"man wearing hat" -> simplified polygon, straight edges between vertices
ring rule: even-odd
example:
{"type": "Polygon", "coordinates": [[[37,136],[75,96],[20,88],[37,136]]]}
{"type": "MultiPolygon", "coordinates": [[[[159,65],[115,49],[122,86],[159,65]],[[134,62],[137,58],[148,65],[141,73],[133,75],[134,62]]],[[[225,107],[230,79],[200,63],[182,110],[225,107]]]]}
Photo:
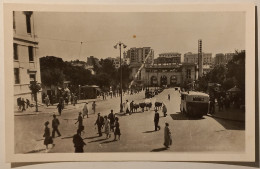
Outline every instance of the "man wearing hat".
{"type": "Polygon", "coordinates": [[[81,132],[78,128],[77,132],[78,133],[73,136],[73,141],[75,149],[75,153],[83,153],[84,151],[83,147],[87,144],[83,141],[83,140],[81,136],[81,132]]]}
{"type": "Polygon", "coordinates": [[[83,123],[83,119],[81,115],[83,114],[80,112],[79,113],[79,114],[77,122],[74,124],[78,123],[78,130],[80,130],[80,135],[81,133],[84,129],[83,123]]]}
{"type": "Polygon", "coordinates": [[[98,115],[98,116],[95,124],[93,125],[97,125],[98,129],[99,136],[102,136],[102,131],[101,130],[104,123],[104,120],[102,116],[101,117],[99,112],[98,115]]]}
{"type": "Polygon", "coordinates": [[[53,115],[52,126],[53,130],[52,131],[52,135],[53,139],[55,136],[55,132],[57,132],[59,138],[61,136],[60,131],[59,133],[58,127],[60,124],[59,120],[57,119],[55,114],[53,115]]]}

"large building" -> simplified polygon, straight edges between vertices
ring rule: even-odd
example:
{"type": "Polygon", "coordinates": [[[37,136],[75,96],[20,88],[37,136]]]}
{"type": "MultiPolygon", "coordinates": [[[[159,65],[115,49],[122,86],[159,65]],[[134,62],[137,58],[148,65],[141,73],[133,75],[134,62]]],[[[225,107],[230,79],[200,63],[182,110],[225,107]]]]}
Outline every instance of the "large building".
{"type": "Polygon", "coordinates": [[[179,53],[174,52],[171,52],[167,53],[163,53],[159,54],[159,57],[154,60],[154,63],[159,64],[180,64],[181,62],[181,54],[179,53]]]}
{"type": "Polygon", "coordinates": [[[236,54],[234,53],[226,53],[225,56],[225,62],[227,63],[231,60],[232,60],[234,55],[236,54]]]}
{"type": "Polygon", "coordinates": [[[215,65],[225,64],[226,62],[225,55],[222,53],[217,53],[215,57],[215,65]]]}
{"type": "Polygon", "coordinates": [[[173,64],[169,65],[163,64],[153,64],[145,65],[144,67],[136,77],[135,79],[133,75],[133,77],[136,85],[149,86],[178,86],[186,84],[190,84],[196,80],[196,65],[191,63],[186,63],[182,64],[173,64]]]}
{"type": "MultiPolygon", "coordinates": [[[[184,63],[192,63],[197,64],[198,62],[198,53],[194,53],[188,52],[189,53],[185,53],[184,56],[184,63]]],[[[203,63],[203,65],[212,65],[213,63],[212,53],[202,53],[203,63]]]]}
{"type": "MultiPolygon", "coordinates": [[[[37,81],[37,83],[41,83],[40,67],[38,53],[38,43],[35,37],[36,33],[34,27],[34,16],[33,12],[29,11],[24,12],[22,11],[14,11],[13,14],[13,47],[14,81],[14,94],[15,104],[18,97],[30,100],[32,102],[34,102],[34,99],[29,88],[30,83],[33,81],[37,81]]],[[[41,100],[41,91],[38,95],[38,100],[41,100]]]]}
{"type": "Polygon", "coordinates": [[[134,48],[130,48],[126,53],[126,56],[124,57],[129,58],[130,62],[130,66],[132,64],[140,64],[144,63],[145,60],[147,55],[150,53],[151,53],[149,57],[148,59],[147,57],[146,63],[150,63],[149,64],[153,63],[154,57],[154,53],[153,49],[150,48],[152,47],[146,47],[140,48],[132,47],[134,48]]]}

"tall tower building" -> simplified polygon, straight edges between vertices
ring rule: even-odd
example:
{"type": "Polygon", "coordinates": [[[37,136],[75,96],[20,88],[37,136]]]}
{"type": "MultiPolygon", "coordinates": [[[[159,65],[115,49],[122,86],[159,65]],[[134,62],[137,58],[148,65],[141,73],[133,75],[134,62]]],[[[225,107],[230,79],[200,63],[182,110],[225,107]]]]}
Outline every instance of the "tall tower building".
{"type": "Polygon", "coordinates": [[[200,78],[203,74],[203,65],[202,50],[202,41],[200,38],[198,41],[198,63],[199,73],[198,75],[200,78]]]}

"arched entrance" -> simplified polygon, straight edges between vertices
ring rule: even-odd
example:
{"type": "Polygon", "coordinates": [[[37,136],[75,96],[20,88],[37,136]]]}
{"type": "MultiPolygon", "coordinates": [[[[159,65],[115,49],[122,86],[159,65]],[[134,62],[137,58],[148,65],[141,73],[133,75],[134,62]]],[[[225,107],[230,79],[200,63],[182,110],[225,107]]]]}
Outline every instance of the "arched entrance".
{"type": "Polygon", "coordinates": [[[177,84],[177,77],[174,75],[173,74],[170,78],[170,85],[173,86],[177,84]]]}
{"type": "Polygon", "coordinates": [[[161,75],[161,86],[167,85],[167,78],[164,74],[162,77],[161,75]]]}
{"type": "Polygon", "coordinates": [[[151,79],[151,86],[157,86],[158,83],[157,78],[156,76],[152,76],[151,79]]]}

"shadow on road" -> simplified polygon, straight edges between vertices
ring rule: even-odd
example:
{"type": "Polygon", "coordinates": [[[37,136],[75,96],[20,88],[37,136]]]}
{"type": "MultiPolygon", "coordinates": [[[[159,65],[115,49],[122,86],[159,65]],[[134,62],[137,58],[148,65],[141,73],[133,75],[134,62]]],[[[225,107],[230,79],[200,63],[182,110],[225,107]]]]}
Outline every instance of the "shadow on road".
{"type": "Polygon", "coordinates": [[[226,129],[229,130],[245,130],[245,123],[243,122],[228,120],[218,118],[214,118],[213,116],[213,120],[214,119],[226,129]]]}
{"type": "Polygon", "coordinates": [[[15,114],[15,116],[26,116],[39,115],[36,113],[32,114],[15,114]]]}
{"type": "Polygon", "coordinates": [[[40,149],[36,150],[33,150],[26,153],[27,154],[31,153],[35,153],[46,150],[47,149],[40,149]]]}
{"type": "Polygon", "coordinates": [[[94,136],[90,137],[87,137],[82,140],[88,139],[92,139],[100,137],[101,136],[94,136]]]}
{"type": "Polygon", "coordinates": [[[106,141],[99,144],[105,144],[115,142],[118,140],[109,140],[111,141],[106,141]]]}
{"type": "Polygon", "coordinates": [[[90,143],[102,141],[106,140],[108,139],[104,138],[102,139],[94,140],[87,143],[90,143]]]}
{"type": "Polygon", "coordinates": [[[170,114],[170,116],[171,116],[173,120],[201,120],[206,119],[204,117],[200,118],[196,117],[188,117],[182,113],[178,112],[176,113],[178,114],[170,114]]]}
{"type": "Polygon", "coordinates": [[[148,133],[157,132],[154,130],[150,130],[152,131],[146,131],[142,133],[148,133]]]}
{"type": "Polygon", "coordinates": [[[158,152],[167,150],[167,148],[165,147],[161,148],[151,150],[151,152],[158,152]]]}
{"type": "Polygon", "coordinates": [[[73,138],[73,136],[69,136],[61,138],[62,139],[66,139],[73,138]]]}
{"type": "Polygon", "coordinates": [[[45,139],[37,139],[39,140],[35,140],[38,141],[43,141],[45,139]]]}

